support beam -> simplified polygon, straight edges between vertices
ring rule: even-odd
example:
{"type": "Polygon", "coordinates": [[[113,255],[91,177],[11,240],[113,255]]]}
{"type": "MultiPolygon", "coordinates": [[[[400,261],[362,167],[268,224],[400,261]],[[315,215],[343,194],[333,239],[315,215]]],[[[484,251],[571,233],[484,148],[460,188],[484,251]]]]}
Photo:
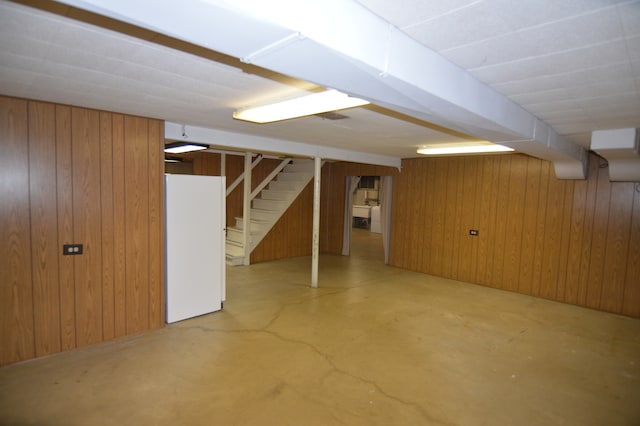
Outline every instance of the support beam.
{"type": "Polygon", "coordinates": [[[220,154],[221,158],[221,168],[220,175],[222,176],[226,176],[226,156],[225,152],[220,154]]]}
{"type": "Polygon", "coordinates": [[[244,170],[243,215],[243,244],[244,256],[243,265],[250,265],[251,244],[250,239],[250,209],[251,203],[250,196],[251,192],[252,170],[252,154],[249,152],[245,153],[244,170]]]}
{"type": "MultiPolygon", "coordinates": [[[[250,151],[264,153],[283,154],[291,156],[312,158],[318,155],[325,160],[332,160],[352,162],[393,167],[400,169],[401,165],[401,158],[326,146],[320,146],[260,136],[244,134],[190,125],[186,126],[190,142],[196,142],[214,145],[220,145],[244,151],[250,151]]],[[[182,125],[174,122],[165,122],[165,140],[182,140],[182,125]]],[[[216,152],[214,149],[209,152],[216,152]]]]}
{"type": "Polygon", "coordinates": [[[587,156],[584,148],[561,137],[548,125],[510,99],[475,78],[468,72],[454,64],[373,13],[357,1],[333,0],[294,2],[289,0],[265,1],[184,0],[180,2],[164,2],[160,9],[154,1],[58,0],[63,3],[88,10],[229,55],[269,70],[325,87],[329,87],[393,110],[486,140],[507,145],[518,144],[518,151],[560,164],[558,178],[583,179],[587,156]]]}
{"type": "Polygon", "coordinates": [[[319,254],[319,238],[320,216],[320,189],[321,167],[321,158],[317,156],[314,159],[314,191],[313,214],[313,221],[312,254],[312,274],[311,285],[314,289],[318,287],[319,254]]]}

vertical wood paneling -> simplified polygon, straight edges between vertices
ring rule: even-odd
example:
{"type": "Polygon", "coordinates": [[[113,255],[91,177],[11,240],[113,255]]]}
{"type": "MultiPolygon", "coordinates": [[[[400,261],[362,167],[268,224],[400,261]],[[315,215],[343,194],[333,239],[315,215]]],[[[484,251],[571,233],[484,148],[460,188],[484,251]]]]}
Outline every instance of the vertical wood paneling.
{"type": "MultiPolygon", "coordinates": [[[[410,220],[404,225],[408,227],[409,232],[416,232],[416,239],[410,248],[406,242],[405,252],[408,254],[408,267],[411,269],[419,268],[422,264],[423,252],[426,252],[424,241],[426,237],[424,229],[425,225],[424,218],[419,215],[413,215],[410,220]]],[[[425,179],[417,179],[413,176],[408,177],[414,182],[414,187],[417,193],[425,194],[425,179]]],[[[413,199],[411,208],[415,209],[419,211],[424,211],[424,197],[421,199],[417,198],[413,199]]],[[[415,168],[416,174],[424,175],[425,170],[422,166],[426,163],[422,163],[415,168]]]]}
{"type": "Polygon", "coordinates": [[[483,171],[482,163],[475,160],[466,159],[467,167],[474,171],[475,178],[465,186],[465,190],[472,191],[471,193],[475,195],[472,201],[470,197],[466,198],[472,203],[467,209],[472,214],[468,217],[469,222],[463,232],[468,241],[471,237],[471,255],[469,271],[469,275],[467,281],[477,282],[478,276],[478,254],[480,243],[479,236],[472,238],[468,233],[468,229],[479,229],[480,216],[485,213],[478,211],[482,201],[483,195],[480,191],[480,185],[483,179],[483,171]]]}
{"type": "MultiPolygon", "coordinates": [[[[444,221],[445,217],[446,193],[446,184],[448,168],[447,167],[447,162],[438,160],[435,164],[435,177],[434,182],[430,189],[435,192],[433,208],[432,235],[429,268],[435,275],[439,275],[443,274],[443,247],[445,239],[444,221]]],[[[405,243],[409,249],[412,245],[412,237],[411,230],[407,233],[405,243]]],[[[411,197],[416,198],[421,194],[413,193],[411,197]]],[[[401,223],[406,220],[406,216],[399,221],[401,223]]],[[[412,183],[408,182],[409,188],[412,183]]],[[[421,177],[417,176],[414,178],[418,179],[421,177]]],[[[425,241],[425,244],[429,243],[425,241]]]]}
{"type": "Polygon", "coordinates": [[[149,252],[149,230],[148,226],[149,202],[149,166],[147,132],[147,121],[137,117],[126,116],[124,124],[125,169],[125,206],[126,211],[125,222],[126,248],[126,331],[128,335],[148,329],[149,317],[149,284],[148,280],[149,266],[148,262],[149,252]]]}
{"type": "Polygon", "coordinates": [[[148,150],[148,156],[150,164],[148,175],[149,179],[148,187],[149,191],[149,272],[149,323],[151,328],[157,328],[163,325],[165,316],[164,311],[164,281],[163,277],[164,263],[164,218],[163,214],[164,208],[163,178],[162,169],[164,160],[163,151],[164,139],[162,122],[149,119],[148,150]]]}
{"type": "Polygon", "coordinates": [[[511,173],[511,164],[512,156],[500,157],[499,166],[499,176],[497,184],[497,202],[495,222],[495,237],[493,249],[491,256],[492,281],[490,283],[491,287],[504,288],[504,280],[503,282],[505,259],[506,225],[509,213],[509,177],[511,173]]]}
{"type": "Polygon", "coordinates": [[[565,296],[567,281],[566,266],[568,261],[570,240],[571,219],[573,212],[573,208],[572,204],[574,187],[574,181],[568,180],[564,180],[564,186],[565,190],[563,203],[562,222],[562,232],[560,246],[560,257],[558,262],[558,266],[556,294],[553,298],[556,300],[566,301],[565,296]]]}
{"type": "Polygon", "coordinates": [[[72,146],[73,176],[73,205],[74,243],[84,244],[84,255],[75,256],[74,263],[75,294],[76,302],[76,343],[78,347],[84,346],[102,341],[102,257],[100,179],[100,124],[98,112],[79,108],[72,108],[72,146]]]}
{"type": "Polygon", "coordinates": [[[612,312],[622,312],[627,269],[630,235],[632,219],[634,192],[634,183],[618,182],[611,184],[611,193],[609,209],[609,218],[607,232],[603,277],[603,289],[601,297],[600,309],[612,312]]]}
{"type": "MultiPolygon", "coordinates": [[[[426,177],[423,181],[425,185],[423,201],[420,206],[420,211],[425,213],[422,219],[424,228],[422,240],[420,246],[421,252],[419,265],[420,269],[427,267],[430,261],[431,254],[430,245],[433,234],[433,217],[434,191],[430,188],[435,178],[435,170],[434,163],[430,161],[421,163],[424,165],[424,175],[426,177]]],[[[405,242],[410,243],[410,239],[405,242]]],[[[411,231],[408,227],[407,231],[411,231]]]]}
{"type": "Polygon", "coordinates": [[[577,304],[579,299],[579,290],[581,262],[581,251],[583,239],[583,233],[589,180],[581,180],[575,182],[574,186],[573,203],[573,209],[569,231],[570,236],[569,243],[569,249],[566,272],[567,284],[565,290],[564,300],[568,303],[577,304]]]}
{"type": "Polygon", "coordinates": [[[445,186],[444,203],[444,212],[443,225],[444,237],[442,247],[442,256],[443,274],[448,277],[453,277],[454,251],[454,246],[453,241],[456,235],[456,206],[458,186],[457,177],[458,173],[457,169],[458,163],[455,158],[448,158],[446,164],[447,170],[445,186]]]}
{"type": "Polygon", "coordinates": [[[586,210],[584,222],[582,248],[581,253],[580,270],[580,274],[578,286],[579,290],[578,294],[579,298],[578,305],[587,306],[587,297],[589,281],[589,273],[591,257],[591,247],[593,239],[593,226],[596,204],[597,189],[600,171],[599,162],[598,158],[591,157],[590,161],[588,186],[587,191],[586,210]]]}
{"type": "Polygon", "coordinates": [[[0,311],[0,363],[5,364],[33,357],[35,353],[34,340],[33,298],[30,230],[29,217],[29,160],[27,103],[21,100],[0,97],[0,240],[0,300],[2,304],[0,311]]]}
{"type": "Polygon", "coordinates": [[[29,126],[29,170],[31,222],[31,250],[33,282],[33,300],[35,347],[35,356],[41,356],[59,352],[61,348],[61,341],[58,263],[59,250],[58,239],[56,197],[56,128],[55,105],[37,102],[28,102],[29,126]]]}
{"type": "MultiPolygon", "coordinates": [[[[608,177],[608,169],[601,167],[599,171],[597,183],[595,209],[592,227],[593,238],[591,244],[587,293],[586,303],[586,307],[597,308],[600,306],[603,285],[605,253],[607,232],[607,226],[609,218],[609,208],[611,192],[608,177]]],[[[600,164],[604,166],[605,162],[600,164]]]]}
{"type": "Polygon", "coordinates": [[[629,315],[635,317],[640,317],[640,183],[633,183],[634,187],[632,216],[629,236],[630,238],[626,263],[627,267],[624,292],[622,314],[629,315]]]}
{"type": "Polygon", "coordinates": [[[99,116],[100,120],[100,166],[101,177],[100,181],[102,244],[102,295],[103,337],[106,341],[115,337],[115,327],[114,254],[114,211],[113,206],[114,202],[113,179],[113,147],[112,114],[102,112],[99,116]]]}
{"type": "MultiPolygon", "coordinates": [[[[63,244],[69,244],[74,243],[73,211],[73,177],[72,160],[71,107],[56,105],[56,139],[57,199],[57,209],[58,249],[61,250],[63,244]]],[[[61,350],[68,350],[76,347],[76,325],[74,263],[75,256],[58,256],[59,274],[60,302],[61,350]]]]}
{"type": "Polygon", "coordinates": [[[458,185],[458,189],[455,194],[454,205],[455,203],[455,210],[453,223],[454,234],[452,239],[451,237],[452,249],[451,267],[452,269],[452,278],[460,280],[459,269],[460,250],[461,240],[464,235],[462,229],[462,216],[464,196],[464,177],[465,169],[464,158],[457,158],[454,164],[457,176],[455,179],[458,185]]]}
{"type": "Polygon", "coordinates": [[[125,141],[125,116],[81,108],[0,97],[0,235],[6,243],[0,247],[0,365],[70,349],[161,326],[164,322],[164,250],[162,122],[130,116],[129,139],[125,141]],[[62,244],[83,243],[84,254],[76,256],[62,255],[62,244]]]}
{"type": "Polygon", "coordinates": [[[495,244],[496,232],[497,200],[497,196],[499,177],[499,158],[495,156],[486,156],[482,160],[483,175],[481,189],[481,193],[484,194],[480,203],[480,214],[477,220],[478,221],[480,234],[477,238],[479,239],[478,260],[478,283],[484,285],[491,285],[493,274],[493,248],[495,244]]]}
{"type": "Polygon", "coordinates": [[[516,291],[518,287],[520,268],[520,261],[522,246],[522,234],[526,184],[527,157],[522,156],[512,156],[511,166],[509,178],[508,201],[507,217],[505,224],[504,272],[503,273],[503,288],[512,291],[516,291]]]}
{"type": "Polygon", "coordinates": [[[545,224],[543,248],[543,258],[542,269],[540,279],[540,291],[539,295],[546,298],[554,298],[556,293],[560,256],[561,253],[560,246],[562,230],[562,224],[565,182],[555,179],[550,179],[548,189],[548,200],[545,219],[545,224]]]}
{"type": "Polygon", "coordinates": [[[114,114],[112,118],[113,179],[113,220],[114,270],[114,331],[115,337],[126,336],[126,281],[127,277],[126,270],[126,217],[125,164],[124,115],[114,114]]]}
{"type": "Polygon", "coordinates": [[[540,172],[541,162],[530,158],[527,164],[527,173],[526,180],[525,197],[523,209],[523,223],[521,241],[520,263],[518,287],[518,291],[525,294],[532,294],[533,278],[533,264],[535,253],[537,225],[537,221],[540,181],[540,172]]]}
{"type": "Polygon", "coordinates": [[[546,232],[545,221],[547,210],[547,205],[549,189],[549,182],[553,173],[550,162],[541,162],[540,175],[539,204],[538,202],[537,220],[535,246],[533,261],[532,285],[530,294],[538,296],[541,291],[541,285],[544,256],[544,244],[546,232]]]}
{"type": "Polygon", "coordinates": [[[640,184],[609,181],[605,162],[595,156],[591,157],[588,180],[583,181],[557,180],[551,163],[522,155],[505,155],[486,157],[415,159],[403,161],[403,170],[396,182],[396,199],[422,199],[434,201],[415,204],[424,208],[416,211],[408,201],[406,208],[400,208],[401,203],[394,203],[394,227],[409,228],[417,216],[430,219],[431,227],[422,226],[422,236],[408,230],[392,229],[392,247],[406,247],[405,257],[411,257],[411,248],[421,243],[430,260],[415,264],[396,255],[392,256],[392,265],[404,267],[435,275],[458,279],[628,315],[640,317],[640,192],[640,184]],[[479,224],[480,234],[477,246],[466,246],[460,232],[468,232],[470,220],[479,224]],[[449,267],[447,257],[456,258],[456,249],[451,239],[459,239],[458,267],[449,267]],[[474,266],[474,250],[477,250],[478,264],[474,266]],[[429,183],[425,185],[414,185],[419,180],[429,183]],[[433,176],[427,172],[429,168],[436,171],[433,176]],[[460,165],[464,160],[464,168],[462,174],[460,165]],[[407,241],[395,241],[401,237],[407,241]]]}

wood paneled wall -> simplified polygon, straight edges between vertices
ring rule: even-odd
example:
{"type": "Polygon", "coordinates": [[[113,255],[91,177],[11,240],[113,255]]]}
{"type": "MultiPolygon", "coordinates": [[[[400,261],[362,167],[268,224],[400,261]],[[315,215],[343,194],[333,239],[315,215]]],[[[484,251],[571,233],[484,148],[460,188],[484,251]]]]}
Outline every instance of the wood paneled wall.
{"type": "Polygon", "coordinates": [[[0,249],[0,365],[67,350],[162,326],[164,322],[164,258],[163,125],[160,121],[67,106],[0,96],[0,238],[3,242],[0,249]],[[62,256],[62,245],[71,243],[84,245],[84,254],[75,256],[62,256]]]}
{"type": "Polygon", "coordinates": [[[392,227],[391,264],[403,268],[630,316],[640,318],[640,184],[628,182],[610,182],[605,161],[594,155],[590,159],[588,180],[557,180],[550,163],[522,155],[493,156],[419,159],[404,160],[402,172],[395,181],[392,227]],[[469,236],[469,229],[479,229],[479,237],[469,236]]]}

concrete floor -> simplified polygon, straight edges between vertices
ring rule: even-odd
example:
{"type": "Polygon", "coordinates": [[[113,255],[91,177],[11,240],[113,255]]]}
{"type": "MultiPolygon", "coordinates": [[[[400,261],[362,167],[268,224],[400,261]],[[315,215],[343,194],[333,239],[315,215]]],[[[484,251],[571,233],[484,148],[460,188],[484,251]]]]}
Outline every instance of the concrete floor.
{"type": "Polygon", "coordinates": [[[352,257],[322,256],[319,289],[309,289],[310,261],[308,257],[228,269],[228,298],[223,311],[174,324],[153,332],[0,369],[0,425],[484,425],[640,425],[640,321],[384,266],[378,235],[356,231],[352,257]]]}

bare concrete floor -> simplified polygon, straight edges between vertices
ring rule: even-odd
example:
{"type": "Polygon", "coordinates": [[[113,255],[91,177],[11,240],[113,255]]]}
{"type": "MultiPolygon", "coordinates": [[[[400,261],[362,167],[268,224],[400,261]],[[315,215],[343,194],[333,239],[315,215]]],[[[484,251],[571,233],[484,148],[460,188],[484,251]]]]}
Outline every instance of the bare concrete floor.
{"type": "Polygon", "coordinates": [[[301,258],[228,269],[228,297],[223,311],[174,324],[153,332],[0,369],[0,425],[492,425],[640,425],[640,321],[384,266],[375,241],[366,236],[363,251],[354,249],[352,257],[322,256],[319,289],[309,289],[310,258],[301,258]]]}

